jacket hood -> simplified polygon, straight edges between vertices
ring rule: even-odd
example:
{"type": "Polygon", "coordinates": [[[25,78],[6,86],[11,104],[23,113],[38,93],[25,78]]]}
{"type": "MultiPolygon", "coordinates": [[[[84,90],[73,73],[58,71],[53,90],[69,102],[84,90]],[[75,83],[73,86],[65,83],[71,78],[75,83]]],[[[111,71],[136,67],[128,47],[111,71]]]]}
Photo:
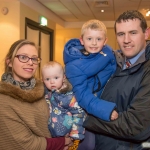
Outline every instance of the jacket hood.
{"type": "MultiPolygon", "coordinates": [[[[97,53],[92,53],[88,55],[84,55],[81,51],[82,50],[84,50],[84,46],[82,44],[81,46],[80,40],[75,38],[76,39],[72,39],[67,42],[64,48],[63,55],[64,63],[66,64],[74,60],[81,59],[89,59],[95,57],[96,54],[97,56],[97,53]]],[[[107,45],[106,45],[102,48],[104,49],[108,49],[113,50],[107,45]]]]}
{"type": "Polygon", "coordinates": [[[72,86],[68,80],[69,79],[65,79],[65,80],[62,87],[59,91],[60,93],[65,94],[68,92],[70,92],[72,90],[72,86]]]}
{"type": "MultiPolygon", "coordinates": [[[[115,51],[114,51],[117,61],[118,64],[124,63],[124,56],[121,50],[117,50],[115,51]]],[[[148,60],[150,59],[150,42],[147,42],[147,44],[145,50],[145,54],[144,52],[145,57],[144,60],[142,58],[142,62],[143,61],[148,60]]]]}
{"type": "Polygon", "coordinates": [[[1,81],[0,84],[0,94],[3,94],[11,97],[20,101],[32,103],[41,99],[42,97],[43,99],[44,93],[44,86],[42,82],[40,81],[36,81],[36,84],[34,88],[30,90],[24,90],[17,86],[12,84],[1,81]]]}
{"type": "MultiPolygon", "coordinates": [[[[145,54],[144,52],[138,59],[131,67],[129,70],[126,70],[122,71],[122,75],[132,74],[133,72],[137,71],[138,68],[144,63],[148,60],[150,60],[150,43],[147,43],[145,50],[145,54]]],[[[117,63],[117,64],[121,67],[121,69],[124,64],[125,58],[123,57],[125,57],[122,52],[121,50],[117,50],[115,51],[114,52],[116,57],[117,63]]]]}
{"type": "Polygon", "coordinates": [[[84,46],[82,46],[79,39],[72,39],[70,40],[66,43],[66,44],[64,48],[63,56],[64,58],[64,62],[65,64],[75,59],[77,59],[81,57],[82,56],[82,52],[81,54],[80,50],[84,49],[84,46]]]}

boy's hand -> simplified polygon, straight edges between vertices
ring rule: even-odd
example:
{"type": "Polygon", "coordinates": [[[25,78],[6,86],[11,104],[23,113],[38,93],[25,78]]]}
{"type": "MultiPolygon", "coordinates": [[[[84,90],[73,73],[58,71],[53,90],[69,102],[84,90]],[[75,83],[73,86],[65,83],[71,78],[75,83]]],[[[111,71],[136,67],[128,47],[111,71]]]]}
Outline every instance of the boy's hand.
{"type": "Polygon", "coordinates": [[[111,120],[114,120],[118,118],[118,114],[117,111],[113,110],[113,111],[111,115],[111,120]]]}

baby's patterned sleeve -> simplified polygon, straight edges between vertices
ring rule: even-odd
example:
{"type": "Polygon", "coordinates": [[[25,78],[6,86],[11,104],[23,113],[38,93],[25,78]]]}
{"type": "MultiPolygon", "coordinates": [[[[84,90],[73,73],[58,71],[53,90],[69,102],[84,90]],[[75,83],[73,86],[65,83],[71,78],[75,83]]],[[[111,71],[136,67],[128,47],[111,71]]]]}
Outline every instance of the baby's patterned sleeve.
{"type": "Polygon", "coordinates": [[[52,111],[52,108],[50,100],[52,96],[51,92],[49,92],[45,93],[45,96],[44,96],[49,108],[49,117],[48,124],[50,124],[50,115],[52,111]]]}
{"type": "Polygon", "coordinates": [[[79,106],[77,101],[76,100],[74,96],[71,101],[69,106],[70,108],[69,107],[70,112],[72,115],[72,120],[73,124],[72,125],[72,129],[70,133],[70,137],[74,138],[72,139],[77,139],[81,140],[84,139],[85,130],[82,125],[83,125],[83,123],[86,117],[86,114],[84,110],[79,106]]]}

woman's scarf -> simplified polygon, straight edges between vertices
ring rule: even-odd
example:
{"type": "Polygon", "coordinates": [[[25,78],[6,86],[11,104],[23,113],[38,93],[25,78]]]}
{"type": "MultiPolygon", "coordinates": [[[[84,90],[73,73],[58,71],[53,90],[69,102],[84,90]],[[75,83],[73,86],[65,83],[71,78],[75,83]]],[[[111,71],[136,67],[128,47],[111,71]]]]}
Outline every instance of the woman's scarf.
{"type": "Polygon", "coordinates": [[[7,82],[17,86],[21,86],[19,87],[24,90],[29,90],[34,88],[36,83],[36,82],[35,78],[31,78],[30,80],[25,82],[20,82],[13,79],[15,78],[13,78],[11,73],[4,73],[1,78],[1,79],[3,82],[7,82]]]}

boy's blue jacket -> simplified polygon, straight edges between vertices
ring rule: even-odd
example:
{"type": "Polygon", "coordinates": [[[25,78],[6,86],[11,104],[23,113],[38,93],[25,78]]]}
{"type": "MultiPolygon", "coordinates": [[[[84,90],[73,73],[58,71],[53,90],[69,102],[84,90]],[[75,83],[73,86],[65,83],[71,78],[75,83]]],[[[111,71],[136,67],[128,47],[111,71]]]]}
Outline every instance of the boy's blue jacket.
{"type": "Polygon", "coordinates": [[[111,48],[108,46],[104,46],[104,47],[100,53],[85,55],[80,51],[84,49],[84,48],[81,44],[79,40],[80,39],[72,39],[66,43],[63,54],[65,66],[65,72],[68,79],[72,85],[73,87],[73,91],[78,102],[80,106],[84,108],[88,113],[107,121],[110,121],[110,117],[113,110],[115,109],[116,105],[115,103],[110,102],[100,99],[100,96],[104,87],[107,82],[107,81],[115,71],[116,69],[116,60],[111,48]]]}

